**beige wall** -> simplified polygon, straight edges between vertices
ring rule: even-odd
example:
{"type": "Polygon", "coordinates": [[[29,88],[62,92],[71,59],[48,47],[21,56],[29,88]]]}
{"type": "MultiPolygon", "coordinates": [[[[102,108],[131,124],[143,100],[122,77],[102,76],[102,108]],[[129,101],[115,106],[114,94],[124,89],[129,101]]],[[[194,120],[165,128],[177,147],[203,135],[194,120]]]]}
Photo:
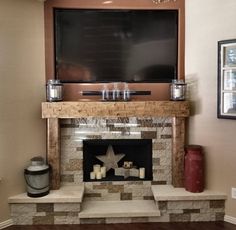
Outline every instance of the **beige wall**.
{"type": "Polygon", "coordinates": [[[32,156],[37,155],[45,155],[45,124],[40,117],[40,102],[44,100],[44,37],[43,10],[43,3],[35,0],[0,0],[0,101],[0,177],[2,177],[0,184],[0,223],[5,220],[9,219],[9,213],[7,200],[9,196],[25,191],[23,176],[23,170],[32,156]]]}
{"type": "MultiPolygon", "coordinates": [[[[0,177],[4,178],[0,184],[0,222],[9,219],[7,197],[24,191],[23,170],[30,158],[37,154],[45,155],[45,124],[40,118],[40,102],[44,100],[44,43],[43,20],[43,5],[40,1],[32,0],[0,0],[0,89],[0,177]]],[[[194,114],[189,121],[189,143],[202,144],[205,148],[207,164],[207,187],[216,190],[225,192],[230,196],[231,187],[236,187],[235,171],[236,155],[236,143],[235,139],[236,121],[219,119],[216,118],[217,51],[217,40],[236,38],[235,16],[236,0],[186,0],[186,80],[191,83],[191,92],[190,96],[193,101],[194,114]]],[[[236,201],[229,198],[226,207],[226,214],[236,217],[236,201]]]]}
{"type": "Polygon", "coordinates": [[[192,83],[190,96],[193,101],[194,114],[189,121],[189,143],[199,144],[204,146],[206,155],[207,187],[211,189],[218,190],[226,193],[229,197],[226,204],[226,214],[231,216],[236,217],[236,200],[231,199],[231,187],[236,187],[236,120],[217,119],[217,41],[220,40],[236,38],[235,14],[236,10],[236,0],[186,0],[186,77],[187,81],[192,83]]]}

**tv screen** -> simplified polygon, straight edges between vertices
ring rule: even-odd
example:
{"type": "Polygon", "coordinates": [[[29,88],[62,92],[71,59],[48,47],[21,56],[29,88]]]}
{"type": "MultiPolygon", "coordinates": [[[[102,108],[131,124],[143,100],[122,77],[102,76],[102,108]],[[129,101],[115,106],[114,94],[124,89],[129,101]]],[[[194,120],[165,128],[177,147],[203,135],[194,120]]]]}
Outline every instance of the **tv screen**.
{"type": "Polygon", "coordinates": [[[178,32],[178,10],[122,10],[66,9],[55,9],[54,14],[55,56],[55,68],[56,78],[65,83],[117,82],[171,82],[171,80],[177,78],[178,32]]]}

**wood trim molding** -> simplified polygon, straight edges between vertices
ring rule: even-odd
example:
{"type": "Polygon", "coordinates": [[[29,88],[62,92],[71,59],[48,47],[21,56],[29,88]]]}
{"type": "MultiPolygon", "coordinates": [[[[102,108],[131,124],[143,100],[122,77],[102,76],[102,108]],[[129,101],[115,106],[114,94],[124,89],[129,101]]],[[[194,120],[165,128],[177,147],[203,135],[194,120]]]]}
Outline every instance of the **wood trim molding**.
{"type": "Polygon", "coordinates": [[[173,118],[172,139],[172,185],[175,187],[183,187],[184,185],[184,180],[183,182],[184,174],[184,157],[185,135],[185,118],[181,117],[175,117],[173,118]]]}
{"type": "Polygon", "coordinates": [[[3,222],[0,223],[0,229],[4,229],[10,226],[14,225],[13,221],[14,220],[11,219],[7,220],[3,222]]]}
{"type": "Polygon", "coordinates": [[[59,155],[61,154],[60,149],[60,132],[59,119],[55,118],[51,118],[47,119],[47,162],[50,166],[51,167],[50,180],[50,185],[51,189],[59,189],[60,187],[60,169],[61,165],[60,160],[61,156],[59,155]]]}
{"type": "Polygon", "coordinates": [[[224,220],[226,222],[236,225],[236,217],[225,215],[224,220]]]}

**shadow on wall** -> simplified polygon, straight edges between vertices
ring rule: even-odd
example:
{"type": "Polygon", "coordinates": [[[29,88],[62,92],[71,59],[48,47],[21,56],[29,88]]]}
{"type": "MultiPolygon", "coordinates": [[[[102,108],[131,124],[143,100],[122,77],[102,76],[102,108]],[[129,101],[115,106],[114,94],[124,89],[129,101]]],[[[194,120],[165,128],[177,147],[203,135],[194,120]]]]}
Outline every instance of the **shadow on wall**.
{"type": "Polygon", "coordinates": [[[189,74],[191,75],[186,75],[185,77],[187,85],[187,93],[186,97],[190,102],[190,106],[191,116],[200,114],[202,111],[202,100],[200,96],[198,94],[199,91],[198,78],[197,74],[189,74]]]}

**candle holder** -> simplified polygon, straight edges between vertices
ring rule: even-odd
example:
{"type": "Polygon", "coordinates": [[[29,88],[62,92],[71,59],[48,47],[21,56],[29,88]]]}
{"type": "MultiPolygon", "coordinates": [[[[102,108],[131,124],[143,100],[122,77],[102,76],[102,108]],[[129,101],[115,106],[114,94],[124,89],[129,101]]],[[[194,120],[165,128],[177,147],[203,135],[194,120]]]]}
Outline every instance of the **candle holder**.
{"type": "Polygon", "coordinates": [[[173,80],[171,86],[170,85],[171,93],[171,100],[176,101],[181,101],[185,100],[186,86],[186,85],[183,80],[173,80]]]}

